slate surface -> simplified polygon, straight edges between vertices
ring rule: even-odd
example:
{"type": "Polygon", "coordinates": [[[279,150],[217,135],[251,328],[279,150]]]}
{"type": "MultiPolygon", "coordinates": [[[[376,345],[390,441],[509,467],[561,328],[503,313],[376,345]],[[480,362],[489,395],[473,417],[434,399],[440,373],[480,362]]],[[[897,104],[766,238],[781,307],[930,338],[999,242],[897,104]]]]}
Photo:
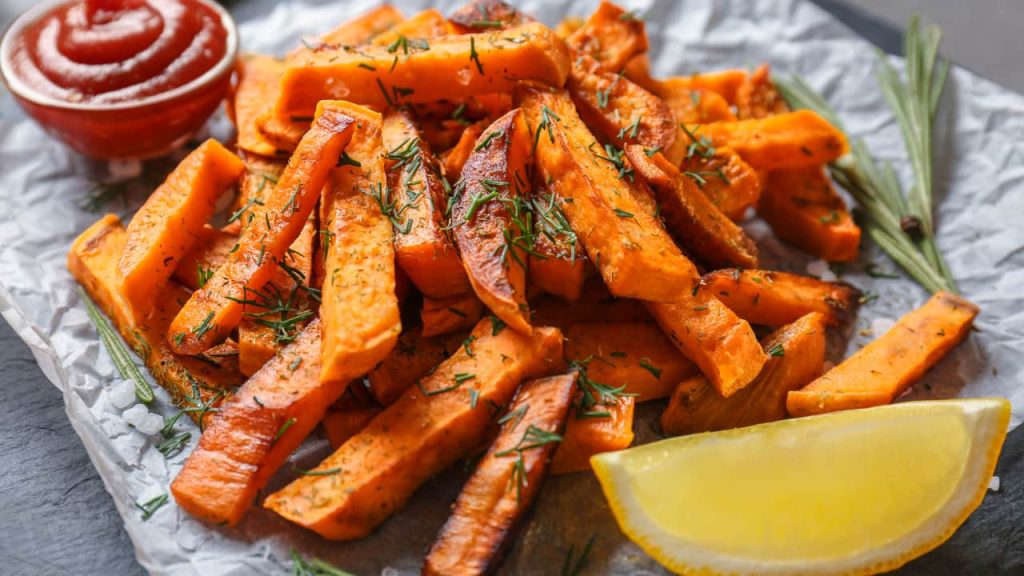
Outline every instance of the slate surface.
{"type": "MultiPolygon", "coordinates": [[[[110,499],[66,417],[60,392],[44,378],[27,348],[4,322],[0,322],[0,437],[0,576],[44,575],[107,575],[132,576],[145,574],[134,558],[133,549],[110,499]]],[[[989,493],[981,507],[945,545],[894,573],[901,576],[1024,575],[1024,425],[1009,435],[997,472],[1003,485],[998,493],[989,493]]],[[[898,50],[900,43],[898,31],[829,0],[814,0],[865,37],[887,51],[898,50]]]]}

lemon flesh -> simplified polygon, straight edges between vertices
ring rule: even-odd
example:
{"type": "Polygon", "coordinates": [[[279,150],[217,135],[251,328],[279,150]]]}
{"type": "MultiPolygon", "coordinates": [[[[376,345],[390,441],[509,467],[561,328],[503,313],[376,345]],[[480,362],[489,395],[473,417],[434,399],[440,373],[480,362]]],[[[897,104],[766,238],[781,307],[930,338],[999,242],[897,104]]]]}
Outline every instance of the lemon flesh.
{"type": "Polygon", "coordinates": [[[894,568],[932,549],[950,536],[980,502],[989,483],[1009,422],[1010,404],[1001,398],[908,403],[777,422],[742,429],[677,438],[594,457],[591,462],[622,530],[663,565],[682,574],[863,574],[894,568]]]}

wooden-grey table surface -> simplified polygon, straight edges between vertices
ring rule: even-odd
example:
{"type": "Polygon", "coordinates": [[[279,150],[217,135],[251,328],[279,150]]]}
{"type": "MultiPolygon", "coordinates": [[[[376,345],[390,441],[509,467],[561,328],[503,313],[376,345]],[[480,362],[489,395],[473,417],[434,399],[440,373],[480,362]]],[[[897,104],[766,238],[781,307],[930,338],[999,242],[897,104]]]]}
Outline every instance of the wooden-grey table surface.
{"type": "MultiPolygon", "coordinates": [[[[5,322],[0,321],[0,516],[0,576],[81,576],[104,575],[133,576],[143,574],[113,503],[67,419],[59,391],[45,379],[29,351],[5,322]]],[[[981,507],[945,545],[896,572],[903,576],[1024,575],[1024,426],[1009,435],[997,472],[1002,486],[999,492],[990,492],[981,507]]],[[[814,0],[886,51],[899,52],[900,31],[833,0],[814,0]]],[[[30,5],[30,0],[4,1],[0,7],[0,25],[10,20],[13,4],[30,5]]],[[[1024,8],[1017,14],[1024,25],[1024,8]]]]}

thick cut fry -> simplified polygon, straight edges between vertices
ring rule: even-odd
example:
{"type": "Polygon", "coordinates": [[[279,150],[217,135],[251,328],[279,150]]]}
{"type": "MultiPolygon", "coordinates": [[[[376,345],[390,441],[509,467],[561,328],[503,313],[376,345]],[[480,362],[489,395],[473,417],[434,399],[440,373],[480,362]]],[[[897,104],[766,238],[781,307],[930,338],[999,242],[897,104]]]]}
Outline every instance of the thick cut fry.
{"type": "Polygon", "coordinates": [[[473,331],[472,356],[464,349],[459,350],[433,373],[409,390],[314,470],[314,474],[300,478],[268,498],[264,505],[290,521],[330,539],[346,540],[364,537],[402,505],[423,482],[469,453],[479,445],[493,416],[491,404],[504,405],[510,401],[519,383],[524,379],[552,373],[561,367],[561,333],[555,328],[537,328],[528,336],[507,328],[493,336],[490,321],[484,320],[473,331]],[[323,471],[341,468],[336,474],[322,475],[323,471]]]}
{"type": "Polygon", "coordinates": [[[716,392],[704,376],[695,376],[685,380],[676,388],[661,418],[662,431],[670,436],[728,429],[780,420],[786,417],[786,394],[800,388],[821,374],[824,362],[825,340],[825,320],[822,314],[811,312],[765,338],[761,344],[770,357],[759,375],[752,383],[729,398],[724,398],[716,392]]]}
{"type": "Polygon", "coordinates": [[[330,445],[335,451],[351,438],[363,430],[383,409],[376,407],[348,410],[329,410],[323,418],[322,423],[330,445]]]}
{"type": "Polygon", "coordinates": [[[765,170],[819,166],[837,159],[849,150],[845,135],[814,112],[808,109],[761,119],[740,120],[733,122],[718,122],[690,127],[691,131],[699,136],[708,136],[715,147],[724,146],[735,150],[744,160],[757,169],[765,170]]]}
{"type": "Polygon", "coordinates": [[[555,452],[551,466],[551,473],[555,475],[590,470],[590,457],[600,453],[625,449],[629,447],[634,437],[633,428],[635,397],[623,396],[612,403],[599,405],[596,409],[607,414],[600,417],[581,417],[577,414],[570,413],[562,443],[555,452]]]}
{"type": "Polygon", "coordinates": [[[477,575],[489,574],[495,571],[513,542],[543,484],[552,454],[559,444],[576,386],[576,372],[530,381],[523,384],[510,407],[500,432],[467,481],[454,505],[452,512],[431,548],[424,562],[423,574],[432,576],[477,575]]]}
{"type": "Polygon", "coordinates": [[[671,83],[664,83],[662,89],[655,93],[661,97],[674,113],[677,122],[688,124],[703,124],[724,121],[735,121],[736,117],[725,98],[713,91],[679,87],[671,83]]]}
{"type": "Polygon", "coordinates": [[[376,402],[385,407],[393,403],[409,388],[447,358],[460,346],[469,341],[464,338],[466,333],[426,338],[421,335],[421,330],[414,329],[403,332],[389,355],[367,375],[369,391],[376,402]]]}
{"type": "Polygon", "coordinates": [[[391,4],[383,4],[343,23],[320,37],[320,44],[303,44],[288,54],[287,59],[289,63],[301,61],[313,53],[330,47],[357,46],[364,44],[403,20],[401,12],[391,4]]]}
{"type": "Polygon", "coordinates": [[[787,410],[794,417],[887,404],[899,396],[966,337],[979,310],[977,306],[958,296],[943,291],[932,296],[926,304],[902,317],[893,328],[802,389],[788,393],[787,410]]]}
{"type": "Polygon", "coordinates": [[[226,262],[231,251],[238,242],[238,235],[206,225],[202,230],[192,247],[182,256],[172,278],[192,291],[200,288],[212,276],[213,272],[226,262]]]}
{"type": "Polygon", "coordinates": [[[337,102],[331,107],[356,120],[356,128],[346,153],[347,163],[334,171],[323,200],[327,221],[320,224],[330,232],[321,300],[321,316],[324,330],[323,367],[320,379],[346,381],[364,375],[388,355],[402,329],[397,297],[393,229],[388,217],[393,217],[393,211],[387,207],[387,191],[383,143],[381,138],[382,120],[380,114],[349,102],[337,102]]]}
{"type": "Polygon", "coordinates": [[[745,80],[738,89],[736,99],[737,115],[739,119],[763,118],[788,112],[791,110],[770,79],[770,68],[768,64],[762,64],[752,73],[745,80]]]}
{"type": "Polygon", "coordinates": [[[316,234],[316,220],[311,216],[297,239],[292,244],[268,282],[259,291],[249,291],[238,330],[239,336],[239,368],[245,375],[252,375],[292,340],[314,314],[314,304],[309,296],[309,284],[312,273],[313,251],[316,234]]]}
{"type": "Polygon", "coordinates": [[[388,29],[373,37],[369,44],[375,46],[381,46],[394,47],[396,53],[403,49],[404,44],[413,43],[421,39],[429,39],[448,35],[456,32],[455,28],[438,9],[427,9],[409,18],[394,24],[388,29]]]}
{"type": "Polygon", "coordinates": [[[567,40],[568,45],[579,55],[586,55],[601,63],[607,71],[621,71],[632,58],[647,51],[649,45],[643,21],[609,1],[603,1],[579,29],[574,32],[567,40]]]}
{"type": "Polygon", "coordinates": [[[424,297],[420,315],[422,326],[422,335],[426,338],[468,330],[478,322],[483,314],[484,306],[480,299],[472,295],[461,296],[439,300],[424,297]]]}
{"type": "Polygon", "coordinates": [[[602,69],[586,56],[575,59],[567,84],[567,88],[580,116],[591,130],[621,149],[627,144],[637,144],[652,150],[668,149],[674,144],[678,127],[672,111],[665,102],[620,74],[602,69]]]}
{"type": "Polygon", "coordinates": [[[301,232],[315,206],[328,174],[351,137],[353,120],[330,106],[330,101],[325,101],[314,125],[302,141],[263,207],[264,226],[257,222],[245,227],[239,243],[239,248],[202,288],[194,293],[171,324],[167,337],[172,349],[179,353],[196,354],[223,340],[238,324],[248,290],[260,290],[269,279],[278,262],[301,232]]]}
{"type": "Polygon", "coordinates": [[[772,228],[776,236],[806,252],[829,261],[843,262],[854,261],[859,257],[860,228],[856,225],[843,200],[835,190],[823,167],[814,166],[800,169],[770,171],[766,176],[758,212],[772,228]]]}
{"type": "Polygon", "coordinates": [[[565,43],[543,24],[529,23],[506,30],[466,35],[445,36],[428,43],[408,43],[398,51],[385,47],[369,47],[350,52],[342,49],[322,50],[291,66],[282,79],[282,92],[277,103],[277,112],[282,115],[309,115],[319,100],[336,97],[362,104],[381,107],[403,103],[426,102],[464,97],[488,93],[511,92],[518,81],[529,80],[557,86],[564,86],[570,63],[565,43]]]}
{"type": "Polygon", "coordinates": [[[738,103],[738,93],[740,88],[746,81],[748,75],[746,71],[741,69],[729,69],[720,71],[702,73],[684,77],[671,77],[660,81],[665,93],[659,94],[667,98],[666,93],[685,90],[696,90],[713,92],[721,96],[730,106],[738,103]]]}
{"type": "Polygon", "coordinates": [[[391,110],[384,116],[382,133],[388,161],[387,176],[389,194],[388,205],[394,215],[396,261],[420,292],[432,298],[444,298],[471,293],[471,288],[456,248],[446,229],[445,209],[448,200],[435,159],[410,117],[402,110],[391,110]]]}
{"type": "Polygon", "coordinates": [[[484,120],[465,127],[461,134],[457,143],[444,155],[442,164],[444,169],[444,173],[449,182],[457,182],[461,175],[463,167],[476,146],[479,137],[491,122],[484,120]]]}
{"type": "Polygon", "coordinates": [[[640,301],[614,297],[600,279],[594,278],[584,284],[580,298],[575,301],[567,301],[561,298],[542,298],[534,311],[533,319],[534,323],[540,325],[555,326],[564,331],[568,330],[571,325],[584,322],[652,322],[653,320],[646,308],[640,301]]]}
{"type": "Polygon", "coordinates": [[[215,140],[209,139],[185,158],[147,200],[134,216],[127,229],[128,240],[118,266],[120,276],[119,290],[131,307],[136,321],[142,320],[154,306],[157,296],[172,276],[179,262],[200,236],[206,223],[214,213],[216,201],[223,192],[237,181],[244,169],[242,161],[215,140]]]}
{"type": "Polygon", "coordinates": [[[688,291],[699,281],[696,268],[681,252],[654,216],[656,209],[649,192],[632,179],[631,169],[622,153],[614,150],[601,150],[593,136],[582,123],[567,93],[525,85],[520,92],[522,106],[534,137],[536,162],[539,175],[561,202],[560,207],[587,253],[589,260],[595,264],[612,293],[618,296],[653,301],[672,301],[680,291],[688,291]]]}
{"type": "Polygon", "coordinates": [[[223,229],[234,234],[239,234],[243,226],[255,220],[258,208],[264,205],[268,197],[274,189],[287,164],[287,159],[269,158],[245,153],[242,157],[245,169],[240,182],[239,192],[231,206],[231,212],[223,229]]]}
{"type": "Polygon", "coordinates": [[[651,155],[641,146],[631,144],[626,147],[626,154],[637,172],[653,189],[667,226],[691,255],[712,268],[733,266],[746,267],[758,267],[758,248],[742,229],[725,216],[699,188],[702,182],[706,181],[703,176],[697,175],[698,179],[683,174],[659,152],[651,155]]]}
{"type": "Polygon", "coordinates": [[[532,246],[532,232],[527,211],[531,190],[527,171],[530,149],[529,133],[520,109],[515,109],[497,120],[483,132],[462,171],[461,177],[453,192],[451,215],[451,224],[467,275],[477,297],[495,314],[515,330],[527,333],[531,330],[526,293],[527,252],[532,246]]]}
{"type": "Polygon", "coordinates": [[[243,385],[230,400],[224,403],[171,485],[171,492],[179,505],[193,515],[212,523],[236,524],[272,476],[322,419],[327,409],[345,390],[347,382],[321,383],[319,378],[321,330],[320,322],[315,319],[296,339],[243,385]]]}
{"type": "Polygon", "coordinates": [[[152,313],[139,324],[134,322],[129,308],[117,290],[118,262],[127,243],[127,234],[116,215],[107,215],[84,231],[74,242],[68,256],[68,269],[90,297],[109,318],[124,340],[143,361],[153,377],[170,395],[173,402],[185,409],[190,417],[202,426],[230,390],[245,380],[242,375],[228,366],[222,367],[205,359],[172,354],[164,338],[167,326],[188,294],[188,290],[171,282],[165,287],[152,313]]]}
{"type": "Polygon", "coordinates": [[[458,28],[460,33],[479,32],[497,28],[506,28],[534,21],[531,17],[518,11],[513,7],[501,0],[472,0],[451,14],[449,20],[458,28]]]}
{"type": "Polygon", "coordinates": [[[746,386],[757,376],[768,357],[762,350],[750,325],[738,317],[707,290],[701,289],[690,297],[674,303],[647,303],[647,307],[658,323],[683,354],[693,360],[722,396],[727,397],[746,386]]]}
{"type": "Polygon", "coordinates": [[[559,207],[557,197],[542,186],[534,184],[533,207],[535,232],[532,251],[529,256],[529,279],[536,286],[548,293],[573,301],[580,298],[586,277],[586,260],[583,249],[564,214],[559,207]]]}
{"type": "Polygon", "coordinates": [[[565,356],[567,361],[587,362],[589,379],[614,388],[625,386],[624,393],[636,395],[636,401],[641,402],[669,396],[680,381],[699,374],[697,366],[679,351],[655,323],[644,322],[589,322],[571,325],[566,333],[565,356]]]}
{"type": "MultiPolygon", "coordinates": [[[[272,99],[255,121],[258,130],[262,138],[269,143],[281,154],[286,154],[295,150],[303,135],[309,130],[312,120],[312,116],[298,115],[283,116],[275,113],[272,99]]],[[[273,99],[279,92],[279,88],[271,95],[273,99]]]]}
{"type": "MultiPolygon", "coordinates": [[[[714,148],[699,145],[688,149],[680,166],[681,171],[695,179],[700,178],[701,184],[700,189],[722,213],[735,222],[745,220],[748,210],[757,205],[762,193],[762,181],[756,170],[743,160],[732,150],[722,147],[714,148]]],[[[683,141],[693,142],[687,138],[683,141]]]]}
{"type": "Polygon", "coordinates": [[[280,78],[286,68],[285,63],[272,57],[258,54],[243,54],[239,60],[237,69],[238,79],[232,103],[235,124],[237,131],[237,147],[247,152],[268,157],[278,154],[279,150],[275,143],[265,137],[258,127],[257,121],[267,107],[268,102],[272,102],[277,95],[280,78]]]}
{"type": "Polygon", "coordinates": [[[769,326],[780,326],[791,323],[812,312],[820,312],[828,325],[838,325],[847,323],[855,313],[861,291],[845,283],[827,282],[794,274],[772,271],[732,269],[715,271],[705,275],[702,280],[703,287],[743,319],[751,323],[769,326]]]}

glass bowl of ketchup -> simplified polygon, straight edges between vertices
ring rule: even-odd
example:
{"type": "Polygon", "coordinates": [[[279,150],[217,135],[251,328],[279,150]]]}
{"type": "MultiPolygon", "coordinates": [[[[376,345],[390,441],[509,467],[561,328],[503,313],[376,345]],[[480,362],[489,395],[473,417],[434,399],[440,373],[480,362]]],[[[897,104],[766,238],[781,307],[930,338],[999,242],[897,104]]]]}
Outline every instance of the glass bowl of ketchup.
{"type": "Polygon", "coordinates": [[[36,5],[12,23],[0,43],[0,71],[8,88],[25,111],[50,133],[83,155],[103,159],[146,158],[165,154],[182,144],[202,127],[227,94],[238,53],[238,32],[229,14],[213,0],[46,0],[36,5]]]}

